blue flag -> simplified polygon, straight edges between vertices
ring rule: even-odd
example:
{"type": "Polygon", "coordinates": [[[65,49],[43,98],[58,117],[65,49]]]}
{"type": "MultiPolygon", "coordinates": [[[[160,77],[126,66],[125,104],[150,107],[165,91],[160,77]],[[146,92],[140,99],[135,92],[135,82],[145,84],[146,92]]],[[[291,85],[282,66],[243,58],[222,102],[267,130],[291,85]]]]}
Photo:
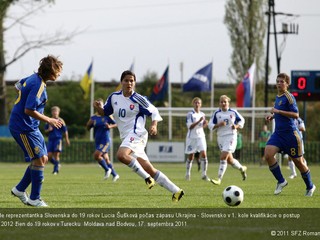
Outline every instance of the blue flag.
{"type": "Polygon", "coordinates": [[[159,101],[163,101],[166,96],[166,94],[168,91],[168,79],[169,67],[168,65],[164,73],[160,79],[158,81],[154,87],[151,95],[149,98],[150,102],[159,101]]]}
{"type": "Polygon", "coordinates": [[[183,90],[184,92],[191,91],[196,91],[200,92],[211,91],[212,73],[212,63],[209,64],[197,71],[187,83],[183,85],[183,90]]]}

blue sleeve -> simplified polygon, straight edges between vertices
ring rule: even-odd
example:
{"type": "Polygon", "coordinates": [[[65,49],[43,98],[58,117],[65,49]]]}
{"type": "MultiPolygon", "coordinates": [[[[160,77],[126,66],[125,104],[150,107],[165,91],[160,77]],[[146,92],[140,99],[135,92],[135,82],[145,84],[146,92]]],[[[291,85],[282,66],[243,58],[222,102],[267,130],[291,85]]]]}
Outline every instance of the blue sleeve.
{"type": "Polygon", "coordinates": [[[64,124],[61,128],[62,132],[65,132],[63,133],[67,132],[67,126],[65,125],[64,124]]]}
{"type": "Polygon", "coordinates": [[[39,105],[40,100],[37,96],[39,89],[42,86],[34,83],[36,82],[32,80],[27,80],[26,82],[26,86],[25,90],[28,91],[28,95],[26,101],[25,108],[28,109],[32,110],[36,110],[38,105],[39,105]]]}
{"type": "Polygon", "coordinates": [[[217,124],[217,116],[216,116],[218,112],[216,111],[213,115],[212,122],[213,124],[217,124]]]}
{"type": "Polygon", "coordinates": [[[107,123],[110,124],[116,124],[116,123],[113,119],[108,116],[107,119],[107,123]]]}
{"type": "Polygon", "coordinates": [[[107,116],[112,115],[114,112],[113,107],[111,103],[112,95],[110,95],[107,100],[104,106],[104,115],[107,116]]]}

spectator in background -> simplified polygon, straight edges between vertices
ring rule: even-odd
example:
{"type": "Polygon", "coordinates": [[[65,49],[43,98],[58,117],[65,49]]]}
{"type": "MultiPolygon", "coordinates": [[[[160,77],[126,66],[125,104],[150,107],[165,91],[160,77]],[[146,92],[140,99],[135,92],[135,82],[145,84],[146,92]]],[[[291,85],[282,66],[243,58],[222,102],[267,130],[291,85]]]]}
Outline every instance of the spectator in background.
{"type": "Polygon", "coordinates": [[[267,141],[268,141],[271,135],[271,131],[268,130],[268,126],[266,124],[263,126],[263,130],[260,132],[259,137],[259,147],[261,156],[260,165],[261,167],[264,164],[265,160],[264,154],[267,141]]]}
{"type": "Polygon", "coordinates": [[[241,151],[243,147],[243,142],[242,135],[238,130],[237,135],[237,142],[236,149],[234,155],[235,158],[239,160],[241,160],[241,151]]]}
{"type": "Polygon", "coordinates": [[[48,134],[48,142],[47,146],[48,156],[48,160],[54,165],[53,172],[54,175],[58,174],[60,169],[60,155],[62,151],[62,142],[64,136],[67,145],[70,146],[70,144],[68,132],[67,127],[64,120],[60,117],[60,109],[58,106],[54,106],[51,108],[51,112],[52,118],[60,120],[63,124],[61,128],[59,128],[49,125],[51,124],[46,123],[45,128],[45,133],[48,134]]]}

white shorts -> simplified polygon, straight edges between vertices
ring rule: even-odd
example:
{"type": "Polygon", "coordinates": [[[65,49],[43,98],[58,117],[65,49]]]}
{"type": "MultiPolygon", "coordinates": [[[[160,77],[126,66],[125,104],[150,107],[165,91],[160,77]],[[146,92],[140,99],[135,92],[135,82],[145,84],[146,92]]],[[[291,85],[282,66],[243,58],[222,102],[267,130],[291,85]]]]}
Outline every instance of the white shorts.
{"type": "Polygon", "coordinates": [[[121,147],[126,147],[132,150],[133,153],[130,154],[135,158],[137,158],[138,157],[148,161],[150,160],[145,152],[145,148],[147,143],[148,138],[148,134],[147,134],[140,136],[137,135],[133,133],[130,133],[122,142],[120,146],[121,147]]]}
{"type": "Polygon", "coordinates": [[[203,138],[186,138],[186,147],[185,152],[186,154],[190,154],[203,151],[207,151],[207,145],[205,137],[201,137],[203,138]]]}
{"type": "Polygon", "coordinates": [[[221,152],[229,152],[234,153],[236,148],[237,142],[237,135],[231,134],[233,135],[227,135],[221,136],[217,138],[219,148],[221,152]]]}

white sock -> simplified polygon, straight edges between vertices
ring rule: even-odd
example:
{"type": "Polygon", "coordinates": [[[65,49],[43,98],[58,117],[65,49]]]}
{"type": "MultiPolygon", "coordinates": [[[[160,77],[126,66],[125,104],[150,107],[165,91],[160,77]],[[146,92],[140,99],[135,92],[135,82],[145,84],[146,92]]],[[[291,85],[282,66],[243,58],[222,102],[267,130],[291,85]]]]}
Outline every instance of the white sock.
{"type": "Polygon", "coordinates": [[[222,180],[224,174],[225,174],[227,167],[227,160],[220,160],[220,164],[218,172],[218,178],[222,180]]]}
{"type": "Polygon", "coordinates": [[[175,193],[179,191],[181,189],[175,185],[167,176],[160,171],[157,171],[157,172],[154,177],[155,180],[158,184],[166,189],[172,193],[175,193]]]}
{"type": "Polygon", "coordinates": [[[207,174],[207,170],[208,162],[207,158],[200,158],[201,167],[202,173],[202,177],[205,177],[207,174]]]}
{"type": "Polygon", "coordinates": [[[234,161],[232,165],[232,167],[237,169],[240,170],[242,169],[242,165],[240,163],[237,159],[233,159],[234,161]]]}
{"type": "Polygon", "coordinates": [[[297,175],[296,172],[295,165],[293,161],[288,161],[288,164],[291,171],[291,174],[296,176],[297,175]]]}
{"type": "Polygon", "coordinates": [[[193,161],[190,161],[188,158],[186,161],[186,175],[190,176],[191,174],[191,170],[193,161]]]}
{"type": "Polygon", "coordinates": [[[147,173],[140,164],[137,160],[138,159],[132,158],[131,162],[128,165],[131,169],[141,177],[144,179],[145,179],[151,176],[147,173]]]}

